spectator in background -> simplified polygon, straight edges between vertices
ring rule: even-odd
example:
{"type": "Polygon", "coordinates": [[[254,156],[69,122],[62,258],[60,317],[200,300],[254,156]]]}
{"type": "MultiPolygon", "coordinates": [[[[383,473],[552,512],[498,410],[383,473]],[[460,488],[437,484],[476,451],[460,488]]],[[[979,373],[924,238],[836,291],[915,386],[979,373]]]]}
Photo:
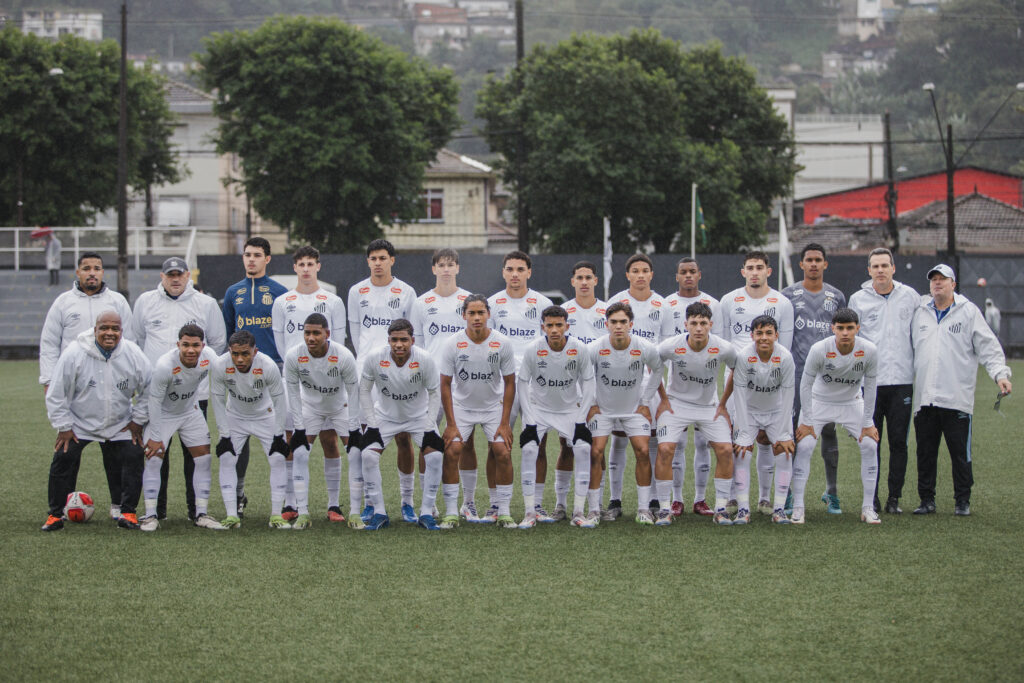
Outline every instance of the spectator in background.
{"type": "Polygon", "coordinates": [[[46,267],[49,272],[49,286],[59,285],[59,273],[61,266],[61,262],[62,244],[53,232],[47,234],[47,240],[45,248],[45,255],[46,267]]]}
{"type": "Polygon", "coordinates": [[[984,317],[986,322],[998,339],[1001,325],[1001,312],[994,302],[991,298],[986,298],[985,303],[984,317]]]}

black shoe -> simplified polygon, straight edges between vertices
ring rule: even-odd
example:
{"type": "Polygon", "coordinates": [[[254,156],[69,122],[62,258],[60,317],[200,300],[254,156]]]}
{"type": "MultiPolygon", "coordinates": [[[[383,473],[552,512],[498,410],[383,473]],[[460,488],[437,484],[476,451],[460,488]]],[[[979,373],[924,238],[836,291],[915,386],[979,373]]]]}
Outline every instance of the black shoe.
{"type": "Polygon", "coordinates": [[[244,517],[244,512],[248,501],[246,496],[243,494],[237,499],[237,515],[240,519],[244,517]]]}
{"type": "Polygon", "coordinates": [[[135,514],[122,514],[117,521],[117,525],[121,528],[132,530],[140,530],[140,525],[135,514]]]}
{"type": "Polygon", "coordinates": [[[660,501],[657,499],[651,499],[649,502],[649,509],[653,512],[660,510],[660,501]]]}
{"type": "Polygon", "coordinates": [[[197,517],[196,512],[194,508],[190,508],[188,511],[188,518],[190,522],[195,522],[197,517]]]}
{"type": "Polygon", "coordinates": [[[954,514],[958,516],[970,516],[970,506],[969,502],[963,502],[955,504],[954,514]]]}
{"type": "Polygon", "coordinates": [[[902,514],[902,509],[898,505],[898,499],[893,497],[889,497],[885,505],[884,511],[888,514],[902,514]]]}
{"type": "Polygon", "coordinates": [[[876,497],[873,502],[873,507],[876,514],[881,513],[882,509],[879,499],[876,497]]]}
{"type": "Polygon", "coordinates": [[[922,501],[918,508],[914,509],[913,514],[918,515],[934,514],[936,511],[936,509],[934,501],[922,501]]]}
{"type": "Polygon", "coordinates": [[[60,517],[50,515],[40,529],[43,531],[54,531],[64,529],[64,520],[60,517]]]}

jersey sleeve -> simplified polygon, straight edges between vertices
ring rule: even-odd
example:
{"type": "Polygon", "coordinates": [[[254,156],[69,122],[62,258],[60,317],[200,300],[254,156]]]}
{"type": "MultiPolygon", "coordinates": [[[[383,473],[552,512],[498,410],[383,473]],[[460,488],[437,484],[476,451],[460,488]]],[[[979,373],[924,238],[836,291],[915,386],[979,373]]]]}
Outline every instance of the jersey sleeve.
{"type": "Polygon", "coordinates": [[[131,328],[131,340],[136,342],[141,348],[145,348],[146,331],[144,322],[145,314],[144,310],[148,298],[147,293],[143,293],[136,301],[134,314],[130,322],[131,328]]]}
{"type": "Polygon", "coordinates": [[[347,323],[345,302],[339,297],[335,297],[331,299],[330,308],[330,336],[331,340],[344,347],[346,340],[346,329],[347,323]]]}
{"type": "Polygon", "coordinates": [[[500,371],[503,376],[514,375],[516,371],[515,357],[510,340],[506,340],[502,345],[500,351],[500,371]]]}
{"type": "Polygon", "coordinates": [[[234,305],[234,298],[231,294],[232,288],[228,288],[225,293],[222,306],[222,316],[225,328],[225,333],[228,338],[236,331],[236,327],[235,323],[236,319],[234,305]]]}
{"type": "Polygon", "coordinates": [[[71,429],[74,421],[70,408],[77,371],[77,354],[71,351],[72,346],[65,353],[61,354],[50,376],[49,388],[45,397],[45,403],[49,419],[53,427],[59,431],[71,429]]]}
{"type": "Polygon", "coordinates": [[[284,434],[284,430],[288,408],[283,380],[276,363],[271,359],[264,369],[265,377],[267,381],[267,390],[270,396],[274,411],[275,431],[275,435],[280,434],[284,434]]]}
{"type": "Polygon", "coordinates": [[[413,327],[413,337],[420,340],[424,340],[424,324],[423,305],[422,300],[416,298],[411,307],[410,313],[408,318],[413,327]]]}
{"type": "Polygon", "coordinates": [[[732,394],[733,400],[732,404],[733,410],[732,418],[736,445],[743,447],[752,446],[756,435],[749,425],[749,389],[746,382],[745,373],[746,365],[740,360],[732,376],[733,386],[732,394]]]}
{"type": "Polygon", "coordinates": [[[530,395],[529,390],[532,375],[535,365],[535,355],[532,343],[528,348],[517,374],[517,384],[516,389],[519,396],[519,403],[522,414],[522,421],[524,425],[530,424],[535,426],[536,422],[536,416],[533,410],[532,402],[528,399],[530,395]]]}
{"type": "Polygon", "coordinates": [[[782,364],[782,375],[780,383],[779,400],[780,408],[776,416],[776,426],[782,440],[792,440],[794,398],[796,389],[795,362],[791,355],[784,357],[782,364]]]}
{"type": "Polygon", "coordinates": [[[779,342],[789,351],[792,347],[794,328],[794,311],[792,303],[788,297],[782,297],[779,302],[779,342]]]}
{"type": "Polygon", "coordinates": [[[349,325],[349,335],[354,349],[358,350],[359,346],[359,334],[360,330],[359,317],[358,294],[358,285],[353,285],[350,289],[348,294],[347,313],[349,325]]]}
{"type": "Polygon", "coordinates": [[[723,307],[720,302],[715,302],[713,300],[710,307],[712,311],[712,327],[711,332],[716,335],[724,338],[724,321],[722,315],[723,307]]]}
{"type": "Polygon", "coordinates": [[[166,368],[163,364],[158,362],[154,369],[148,392],[149,412],[148,439],[160,442],[166,446],[167,442],[163,434],[162,402],[171,379],[170,374],[166,372],[166,368]]]}
{"type": "Polygon", "coordinates": [[[45,385],[49,384],[60,354],[62,337],[62,318],[58,299],[51,306],[47,314],[40,337],[39,354],[39,364],[40,370],[39,383],[45,385]]]}
{"type": "Polygon", "coordinates": [[[285,320],[284,301],[282,297],[277,297],[274,301],[271,308],[272,330],[276,347],[282,356],[288,352],[285,346],[285,320]]]}
{"type": "Polygon", "coordinates": [[[444,342],[439,354],[437,366],[439,374],[449,376],[454,376],[456,352],[455,337],[453,336],[444,342]]]}

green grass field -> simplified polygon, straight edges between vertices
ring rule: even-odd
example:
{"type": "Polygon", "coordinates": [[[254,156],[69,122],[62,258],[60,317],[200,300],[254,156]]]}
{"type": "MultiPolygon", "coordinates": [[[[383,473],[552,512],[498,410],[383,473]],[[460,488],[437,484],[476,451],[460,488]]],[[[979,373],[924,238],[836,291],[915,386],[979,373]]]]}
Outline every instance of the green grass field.
{"type": "MultiPolygon", "coordinates": [[[[1024,401],[1015,396],[1003,402],[1004,420],[991,409],[996,390],[987,376],[980,377],[973,443],[976,481],[970,518],[954,518],[948,454],[940,454],[938,514],[921,519],[906,513],[917,503],[913,440],[902,517],[884,516],[880,528],[859,523],[859,462],[851,442],[841,439],[840,492],[846,514],[829,517],[813,495],[823,489],[822,463],[815,456],[806,526],[774,527],[760,514],[747,527],[719,528],[689,513],[668,528],[643,528],[625,519],[588,531],[557,523],[526,532],[466,524],[454,532],[430,533],[401,523],[383,532],[357,532],[321,519],[307,532],[278,532],[266,528],[269,495],[266,460],[255,451],[248,480],[251,505],[241,531],[217,533],[194,529],[186,520],[178,447],[173,451],[170,517],[155,534],[122,531],[106,518],[107,494],[97,447],[87,449],[78,487],[97,496],[97,515],[91,522],[46,535],[37,530],[46,517],[46,484],[54,434],[46,420],[35,362],[4,362],[0,363],[3,454],[0,587],[0,680],[224,680],[228,679],[539,680],[652,679],[1020,680],[1024,675],[1024,637],[1018,629],[1024,591],[1024,530],[1019,447],[1024,401]]],[[[314,510],[326,505],[318,448],[311,461],[314,510]]],[[[398,501],[394,459],[385,456],[387,502],[398,501]]],[[[625,507],[635,509],[635,492],[628,472],[625,507]]],[[[521,517],[522,501],[517,485],[512,514],[521,517]]],[[[545,499],[553,507],[552,474],[545,499]]],[[[213,514],[223,515],[222,505],[211,500],[213,514]]],[[[685,495],[693,495],[690,469],[685,495]]]]}

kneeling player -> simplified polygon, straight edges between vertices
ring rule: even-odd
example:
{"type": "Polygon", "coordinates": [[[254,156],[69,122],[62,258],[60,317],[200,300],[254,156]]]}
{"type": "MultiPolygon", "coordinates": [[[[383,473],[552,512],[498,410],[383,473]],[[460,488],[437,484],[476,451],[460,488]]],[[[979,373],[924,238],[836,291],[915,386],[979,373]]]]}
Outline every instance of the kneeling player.
{"type": "Polygon", "coordinates": [[[678,443],[685,442],[687,427],[699,428],[716,454],[717,463],[715,476],[716,502],[715,523],[728,525],[729,519],[725,509],[732,477],[731,431],[727,412],[718,400],[717,379],[721,364],[731,368],[736,362],[736,351],[732,344],[711,332],[712,310],[705,303],[692,303],[685,310],[685,333],[659,343],[658,352],[661,362],[669,366],[668,386],[658,408],[658,450],[655,477],[660,507],[654,524],[665,527],[672,522],[671,499],[673,480],[673,461],[678,443]]]}
{"type": "Polygon", "coordinates": [[[856,335],[860,328],[858,314],[850,308],[840,308],[834,315],[832,321],[833,336],[815,343],[808,352],[800,387],[801,405],[800,423],[796,432],[797,445],[793,481],[794,507],[792,517],[794,523],[804,523],[804,491],[809,474],[811,455],[822,427],[830,422],[841,425],[859,442],[861,455],[861,474],[863,489],[861,520],[870,524],[880,524],[880,519],[874,508],[873,501],[878,468],[876,456],[879,436],[873,420],[877,378],[876,374],[877,356],[876,345],[856,335]]]}
{"type": "Polygon", "coordinates": [[[167,446],[175,431],[193,459],[194,466],[193,477],[196,510],[195,525],[202,528],[221,530],[226,528],[207,513],[211,481],[211,464],[210,435],[206,419],[199,407],[197,398],[201,385],[208,380],[211,364],[218,356],[204,344],[204,331],[198,325],[188,324],[179,329],[177,346],[161,356],[155,363],[149,390],[149,421],[145,435],[145,465],[143,473],[143,493],[146,515],[139,523],[142,531],[154,531],[158,528],[157,509],[158,496],[161,484],[161,468],[167,446]]]}
{"type": "Polygon", "coordinates": [[[229,528],[239,528],[242,522],[238,515],[236,493],[237,477],[235,467],[239,453],[249,436],[257,437],[267,455],[270,470],[271,506],[270,528],[291,529],[291,524],[281,516],[287,485],[287,472],[285,461],[288,448],[284,433],[286,408],[281,374],[275,362],[256,348],[254,336],[245,329],[231,335],[228,342],[229,351],[216,359],[211,365],[211,400],[220,437],[216,450],[220,461],[219,474],[221,490],[227,515],[222,524],[229,528]]]}
{"type": "Polygon", "coordinates": [[[381,485],[380,454],[398,434],[408,434],[420,448],[425,467],[421,505],[417,525],[430,530],[440,529],[432,513],[441,479],[444,445],[436,432],[434,420],[440,403],[438,374],[432,356],[425,350],[414,346],[413,329],[409,320],[400,318],[393,321],[388,328],[388,344],[374,348],[364,357],[359,387],[361,412],[366,429],[361,438],[361,459],[366,498],[373,511],[365,529],[377,530],[389,526],[381,485]],[[375,385],[378,398],[375,404],[371,392],[375,385]]]}
{"type": "Polygon", "coordinates": [[[324,473],[328,498],[327,519],[332,522],[344,522],[340,501],[342,463],[338,443],[339,434],[348,449],[350,460],[350,526],[361,529],[362,523],[358,515],[358,505],[362,498],[362,474],[355,478],[353,463],[359,458],[359,414],[358,373],[354,357],[344,346],[331,340],[329,324],[325,316],[319,313],[313,313],[305,318],[303,325],[303,343],[294,346],[285,354],[284,375],[288,399],[288,407],[294,428],[290,444],[293,455],[292,476],[298,514],[293,524],[293,529],[306,529],[312,525],[308,510],[309,488],[309,456],[312,445],[319,435],[324,453],[324,473]]]}

